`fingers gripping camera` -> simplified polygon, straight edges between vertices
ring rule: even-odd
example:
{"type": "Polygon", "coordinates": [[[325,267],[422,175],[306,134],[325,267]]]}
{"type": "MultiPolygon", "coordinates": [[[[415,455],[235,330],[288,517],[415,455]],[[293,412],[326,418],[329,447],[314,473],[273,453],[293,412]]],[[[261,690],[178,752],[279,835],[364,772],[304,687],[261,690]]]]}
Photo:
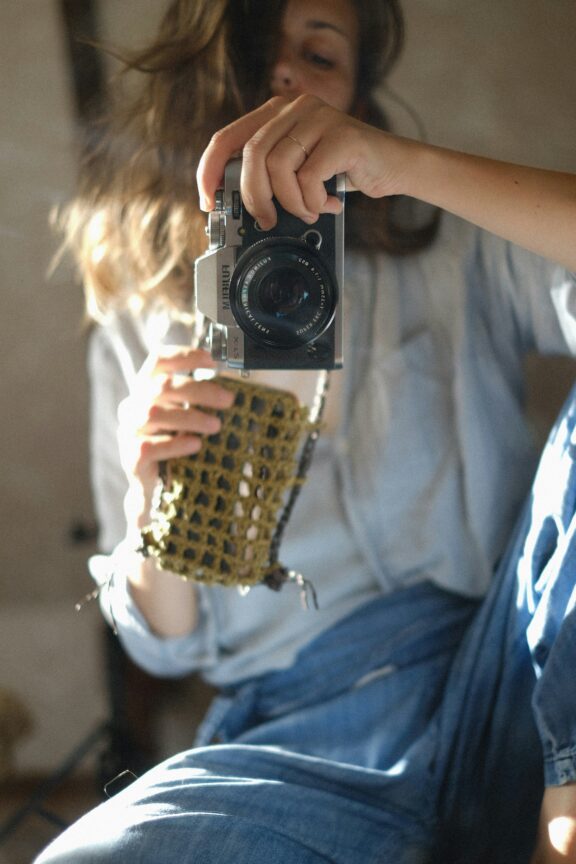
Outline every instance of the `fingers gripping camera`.
{"type": "MultiPolygon", "coordinates": [[[[196,304],[198,311],[210,322],[208,340],[213,357],[231,367],[241,369],[329,369],[342,366],[342,311],[344,232],[343,215],[322,214],[314,225],[310,226],[285,211],[276,203],[278,218],[277,225],[269,231],[263,231],[243,206],[240,193],[241,159],[235,159],[227,164],[224,186],[217,194],[216,208],[209,214],[207,229],[209,250],[195,262],[196,304]]],[[[344,199],[344,176],[340,174],[327,185],[329,193],[344,199]]]]}

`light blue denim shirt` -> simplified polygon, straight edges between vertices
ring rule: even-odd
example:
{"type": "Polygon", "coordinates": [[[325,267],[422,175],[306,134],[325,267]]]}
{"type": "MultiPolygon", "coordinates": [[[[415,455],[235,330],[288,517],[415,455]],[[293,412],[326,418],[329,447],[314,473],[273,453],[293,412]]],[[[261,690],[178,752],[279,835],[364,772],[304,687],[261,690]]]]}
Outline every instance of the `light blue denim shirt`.
{"type": "Polygon", "coordinates": [[[439,238],[432,249],[407,257],[347,255],[345,337],[341,419],[333,436],[322,440],[282,545],[281,560],[312,581],[318,593],[320,610],[302,610],[298,590],[288,585],[278,594],[260,586],[242,597],[235,589],[199,587],[201,623],[191,636],[164,640],[152,635],[132,601],[125,581],[131,555],[114,550],[126,531],[122,505],[126,484],[116,448],[116,409],[155,340],[182,341],[191,338],[159,312],[144,319],[121,314],[93,334],[89,355],[93,408],[91,441],[94,490],[104,555],[93,558],[90,567],[95,579],[105,586],[100,599],[106,616],[113,617],[124,645],[136,661],[156,675],[182,675],[198,668],[215,685],[224,685],[291,664],[302,646],[372,597],[425,581],[468,597],[484,596],[533,474],[536,454],[523,411],[523,360],[527,352],[576,353],[575,278],[565,270],[452,217],[444,216],[439,238]]]}

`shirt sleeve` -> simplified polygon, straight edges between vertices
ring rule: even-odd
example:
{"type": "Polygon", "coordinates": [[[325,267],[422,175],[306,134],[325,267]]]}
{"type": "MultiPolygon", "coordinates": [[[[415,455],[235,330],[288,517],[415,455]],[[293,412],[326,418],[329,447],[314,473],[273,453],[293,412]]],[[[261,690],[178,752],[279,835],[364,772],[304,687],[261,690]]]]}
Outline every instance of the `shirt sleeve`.
{"type": "Polygon", "coordinates": [[[480,232],[473,267],[479,279],[484,283],[480,288],[488,293],[487,311],[490,317],[489,325],[502,353],[512,351],[522,355],[528,353],[576,355],[576,276],[559,265],[486,232],[480,232]]]}
{"type": "Polygon", "coordinates": [[[102,554],[93,556],[88,563],[90,573],[100,589],[100,603],[104,616],[116,632],[125,649],[134,662],[153,675],[165,677],[178,677],[211,665],[216,655],[216,630],[210,597],[207,591],[199,589],[199,620],[197,628],[189,636],[176,638],[160,638],[152,632],[134,602],[129,588],[128,575],[131,566],[137,566],[137,551],[127,547],[125,518],[123,505],[128,483],[121,464],[117,436],[117,417],[119,404],[129,393],[130,369],[139,368],[142,360],[141,350],[128,340],[98,327],[91,335],[88,352],[88,369],[91,392],[90,458],[94,502],[99,528],[99,546],[102,554]]]}
{"type": "Polygon", "coordinates": [[[217,659],[216,632],[209,593],[198,586],[199,618],[197,628],[190,635],[174,638],[162,638],[153,633],[132,599],[127,576],[131,560],[135,555],[134,550],[126,549],[123,541],[111,555],[94,555],[89,562],[90,572],[100,589],[99,599],[103,615],[117,634],[128,655],[144,670],[157,677],[180,677],[213,666],[217,659]]]}

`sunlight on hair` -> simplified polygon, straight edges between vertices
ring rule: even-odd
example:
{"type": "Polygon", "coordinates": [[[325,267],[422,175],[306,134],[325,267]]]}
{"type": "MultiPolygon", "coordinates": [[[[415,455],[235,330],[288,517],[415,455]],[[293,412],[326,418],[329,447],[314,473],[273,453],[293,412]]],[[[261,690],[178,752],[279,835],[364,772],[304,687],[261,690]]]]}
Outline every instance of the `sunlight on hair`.
{"type": "Polygon", "coordinates": [[[108,251],[107,243],[105,242],[106,230],[106,217],[103,211],[96,211],[92,216],[87,225],[86,238],[87,243],[90,250],[90,256],[91,262],[95,265],[101,264],[108,251]]]}

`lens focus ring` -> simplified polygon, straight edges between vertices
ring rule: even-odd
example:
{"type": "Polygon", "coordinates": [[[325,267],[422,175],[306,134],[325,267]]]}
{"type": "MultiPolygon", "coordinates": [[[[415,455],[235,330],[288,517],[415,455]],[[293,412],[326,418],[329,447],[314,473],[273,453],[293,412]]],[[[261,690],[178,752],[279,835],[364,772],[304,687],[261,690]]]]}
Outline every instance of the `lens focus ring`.
{"type": "Polygon", "coordinates": [[[323,333],[332,321],[338,298],[338,289],[334,278],[315,249],[300,240],[289,238],[268,238],[250,247],[239,259],[232,278],[230,289],[230,300],[232,312],[242,330],[258,344],[279,348],[295,348],[313,341],[323,333]]]}

